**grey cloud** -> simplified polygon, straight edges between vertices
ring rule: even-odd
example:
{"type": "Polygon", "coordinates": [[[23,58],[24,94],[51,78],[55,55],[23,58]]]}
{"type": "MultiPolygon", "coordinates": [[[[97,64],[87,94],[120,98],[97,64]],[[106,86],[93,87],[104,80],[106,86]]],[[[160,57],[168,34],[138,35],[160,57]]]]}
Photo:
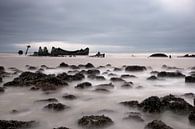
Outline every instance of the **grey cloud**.
{"type": "Polygon", "coordinates": [[[109,45],[124,46],[124,52],[131,51],[133,50],[129,48],[134,48],[134,51],[144,51],[146,47],[148,51],[160,51],[165,50],[171,47],[171,51],[195,51],[195,11],[193,10],[187,14],[172,14],[166,11],[164,11],[156,0],[101,0],[43,0],[39,1],[33,0],[0,0],[0,51],[10,50],[14,50],[17,48],[11,48],[17,43],[27,43],[31,41],[66,41],[74,43],[79,43],[81,42],[86,44],[101,45],[109,45]]]}

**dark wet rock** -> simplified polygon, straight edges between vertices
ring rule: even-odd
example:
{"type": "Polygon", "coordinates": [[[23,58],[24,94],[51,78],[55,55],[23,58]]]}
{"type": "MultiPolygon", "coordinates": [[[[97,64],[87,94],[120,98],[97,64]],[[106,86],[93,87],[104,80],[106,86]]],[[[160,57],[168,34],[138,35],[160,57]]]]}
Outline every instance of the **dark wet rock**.
{"type": "Polygon", "coordinates": [[[23,129],[30,128],[34,126],[35,126],[36,122],[34,121],[23,121],[9,120],[0,120],[0,129],[21,129],[22,128],[23,129]]]}
{"type": "Polygon", "coordinates": [[[185,93],[183,96],[190,98],[195,98],[195,94],[193,93],[185,93]]]}
{"type": "Polygon", "coordinates": [[[2,66],[0,66],[0,73],[1,73],[5,72],[5,68],[2,66]]]}
{"type": "Polygon", "coordinates": [[[109,113],[114,113],[116,111],[109,109],[103,109],[96,112],[100,114],[109,113]]]}
{"type": "Polygon", "coordinates": [[[36,91],[40,89],[41,88],[37,87],[34,86],[29,89],[32,91],[36,91]]]}
{"type": "Polygon", "coordinates": [[[83,116],[82,118],[78,120],[78,124],[84,128],[89,129],[99,128],[103,128],[111,125],[114,123],[109,117],[103,115],[101,116],[96,116],[92,115],[90,116],[83,116]]]}
{"type": "Polygon", "coordinates": [[[22,72],[22,71],[14,67],[11,67],[8,69],[14,72],[13,74],[17,74],[22,72]]]}
{"type": "Polygon", "coordinates": [[[96,85],[96,87],[103,88],[114,88],[114,85],[111,83],[107,83],[109,84],[102,84],[96,85]]]}
{"type": "Polygon", "coordinates": [[[152,96],[148,98],[143,101],[139,104],[139,107],[145,112],[153,113],[157,113],[161,112],[161,102],[159,97],[155,96],[152,96]]]}
{"type": "Polygon", "coordinates": [[[193,76],[188,76],[186,77],[185,78],[185,82],[188,83],[195,83],[195,77],[193,76]]]}
{"type": "Polygon", "coordinates": [[[161,72],[160,72],[156,75],[159,77],[170,77],[171,79],[171,77],[175,78],[180,77],[185,77],[185,75],[180,72],[176,71],[178,72],[167,72],[163,71],[161,72]]]}
{"type": "Polygon", "coordinates": [[[45,65],[41,65],[41,68],[48,69],[49,67],[45,65]]]}
{"type": "Polygon", "coordinates": [[[69,73],[67,74],[75,74],[80,72],[77,70],[71,70],[67,72],[69,73]]]}
{"type": "Polygon", "coordinates": [[[126,101],[119,103],[121,104],[128,107],[133,108],[137,108],[139,106],[139,102],[134,100],[132,101],[126,101]]]}
{"type": "Polygon", "coordinates": [[[158,71],[152,71],[149,73],[154,74],[158,74],[160,72],[158,71]]]}
{"type": "Polygon", "coordinates": [[[91,75],[96,75],[100,74],[100,71],[96,69],[90,69],[92,70],[88,70],[86,73],[86,74],[91,75]]]}
{"type": "Polygon", "coordinates": [[[139,122],[144,122],[144,118],[143,120],[141,113],[137,112],[129,112],[127,117],[123,118],[125,120],[133,120],[139,122]]]}
{"type": "Polygon", "coordinates": [[[167,125],[163,122],[159,120],[153,120],[153,121],[147,124],[144,129],[173,129],[173,128],[167,125]]]}
{"type": "Polygon", "coordinates": [[[98,92],[105,93],[109,93],[110,91],[108,89],[104,88],[97,88],[93,91],[98,92]]]}
{"type": "Polygon", "coordinates": [[[69,65],[63,62],[58,66],[61,68],[65,68],[69,67],[69,65]]]}
{"type": "Polygon", "coordinates": [[[41,73],[24,72],[18,77],[14,78],[14,80],[10,82],[5,83],[4,86],[11,86],[20,87],[35,86],[42,89],[43,90],[55,90],[64,86],[67,86],[68,85],[65,81],[61,80],[58,78],[52,75],[48,75],[41,73]]]}
{"type": "Polygon", "coordinates": [[[125,82],[120,86],[123,88],[132,88],[133,86],[132,87],[133,83],[134,82],[125,82]]]}
{"type": "Polygon", "coordinates": [[[123,71],[121,70],[123,69],[119,68],[116,67],[112,70],[116,72],[119,71],[123,71]]]}
{"type": "Polygon", "coordinates": [[[72,69],[79,69],[79,67],[75,65],[70,65],[69,67],[72,69]]]}
{"type": "Polygon", "coordinates": [[[0,87],[0,93],[5,92],[5,89],[2,87],[0,87]]]}
{"type": "Polygon", "coordinates": [[[188,118],[191,124],[192,123],[194,126],[195,122],[195,109],[189,114],[188,118]]]}
{"type": "Polygon", "coordinates": [[[123,82],[126,81],[121,78],[115,77],[113,77],[109,79],[113,82],[123,82]]]}
{"type": "Polygon", "coordinates": [[[43,108],[46,109],[54,111],[62,111],[69,108],[69,106],[67,106],[61,103],[52,103],[47,105],[43,108]]]}
{"type": "Polygon", "coordinates": [[[3,81],[2,77],[0,77],[0,83],[4,82],[3,81]]]}
{"type": "Polygon", "coordinates": [[[151,76],[146,79],[148,80],[157,80],[159,79],[155,76],[151,76]]]}
{"type": "Polygon", "coordinates": [[[49,98],[47,99],[43,99],[35,101],[36,102],[57,102],[59,101],[55,98],[49,98]]]}
{"type": "Polygon", "coordinates": [[[106,67],[111,67],[113,65],[109,64],[106,64],[106,67]]]}
{"type": "Polygon", "coordinates": [[[166,54],[162,53],[155,53],[149,56],[150,57],[168,57],[166,54]]]}
{"type": "Polygon", "coordinates": [[[63,95],[62,98],[69,100],[74,100],[78,98],[74,95],[70,94],[65,94],[67,95],[63,95]]]}
{"type": "Polygon", "coordinates": [[[70,129],[66,127],[58,127],[56,128],[52,128],[55,129],[70,129]]]}
{"type": "Polygon", "coordinates": [[[0,78],[7,77],[10,75],[10,74],[6,72],[4,67],[2,66],[0,66],[0,78]]]}
{"type": "Polygon", "coordinates": [[[100,80],[101,81],[106,80],[104,76],[91,75],[88,75],[88,78],[94,80],[100,80]]]}
{"type": "Polygon", "coordinates": [[[146,67],[144,66],[140,66],[134,65],[136,66],[127,66],[125,69],[125,71],[131,72],[135,72],[144,71],[146,70],[146,67]]]}
{"type": "Polygon", "coordinates": [[[58,78],[65,81],[69,82],[76,81],[80,81],[84,79],[85,77],[83,74],[79,73],[77,73],[73,75],[68,75],[68,74],[64,72],[65,73],[58,74],[57,77],[58,78]]]}
{"type": "Polygon", "coordinates": [[[84,66],[87,68],[94,68],[94,65],[90,63],[88,63],[84,66]]]}
{"type": "Polygon", "coordinates": [[[79,84],[74,88],[83,89],[85,89],[93,86],[92,85],[90,82],[84,82],[79,84]]]}
{"type": "Polygon", "coordinates": [[[108,76],[117,76],[117,74],[111,73],[109,73],[108,76]]]}
{"type": "Polygon", "coordinates": [[[28,70],[36,70],[38,68],[34,66],[30,66],[29,65],[28,70]]]}
{"type": "Polygon", "coordinates": [[[136,76],[134,75],[125,74],[121,75],[121,78],[136,78],[136,76]]]}
{"type": "Polygon", "coordinates": [[[161,104],[163,109],[166,110],[170,110],[176,113],[183,114],[185,114],[191,112],[193,110],[193,106],[191,105],[182,98],[175,97],[174,95],[168,95],[161,98],[161,104]]]}

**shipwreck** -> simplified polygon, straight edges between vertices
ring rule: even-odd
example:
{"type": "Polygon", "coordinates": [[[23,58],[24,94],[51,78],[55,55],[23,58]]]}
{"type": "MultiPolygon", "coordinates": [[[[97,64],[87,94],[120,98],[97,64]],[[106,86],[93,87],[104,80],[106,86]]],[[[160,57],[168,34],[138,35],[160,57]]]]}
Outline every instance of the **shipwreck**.
{"type": "Polygon", "coordinates": [[[60,48],[58,48],[52,47],[51,51],[49,54],[47,47],[44,47],[43,50],[40,46],[38,52],[33,52],[35,53],[31,56],[65,56],[69,55],[69,56],[84,55],[89,55],[89,48],[82,49],[73,51],[64,50],[60,48]]]}

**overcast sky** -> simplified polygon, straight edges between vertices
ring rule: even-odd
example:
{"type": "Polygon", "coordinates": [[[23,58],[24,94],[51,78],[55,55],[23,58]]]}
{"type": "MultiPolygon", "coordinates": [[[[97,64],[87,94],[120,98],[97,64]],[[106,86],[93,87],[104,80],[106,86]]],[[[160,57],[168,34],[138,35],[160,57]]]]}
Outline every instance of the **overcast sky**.
{"type": "Polygon", "coordinates": [[[31,44],[31,50],[38,49],[38,46],[46,46],[44,45],[59,47],[66,49],[79,49],[82,47],[90,47],[92,51],[120,52],[153,51],[159,52],[162,51],[195,51],[195,0],[0,0],[0,52],[16,51],[19,49],[24,49],[26,44],[31,44]]]}

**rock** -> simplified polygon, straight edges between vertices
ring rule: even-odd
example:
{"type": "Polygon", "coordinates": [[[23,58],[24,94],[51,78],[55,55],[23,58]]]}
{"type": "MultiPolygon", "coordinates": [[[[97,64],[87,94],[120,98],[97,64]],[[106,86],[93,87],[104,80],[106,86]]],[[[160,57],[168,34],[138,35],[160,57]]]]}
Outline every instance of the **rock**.
{"type": "Polygon", "coordinates": [[[117,74],[111,73],[109,73],[108,76],[117,76],[117,74]]]}
{"type": "Polygon", "coordinates": [[[162,53],[155,53],[149,56],[150,57],[168,57],[166,54],[162,53]]]}
{"type": "Polygon", "coordinates": [[[157,80],[159,79],[155,76],[151,76],[146,79],[148,80],[157,80]]]}
{"type": "Polygon", "coordinates": [[[116,67],[112,70],[116,72],[117,71],[123,71],[121,70],[123,69],[119,68],[116,67]]]}
{"type": "Polygon", "coordinates": [[[158,74],[160,72],[158,71],[152,71],[149,73],[154,74],[158,74]]]}
{"type": "Polygon", "coordinates": [[[47,99],[43,99],[35,101],[36,102],[57,102],[59,101],[55,98],[49,98],[47,99]]]}
{"type": "Polygon", "coordinates": [[[37,87],[34,86],[30,88],[30,90],[35,91],[39,90],[41,88],[37,87]]]}
{"type": "Polygon", "coordinates": [[[195,109],[189,114],[188,118],[191,124],[195,124],[195,109]]]}
{"type": "Polygon", "coordinates": [[[136,78],[136,76],[134,75],[125,74],[121,75],[121,78],[136,78]]]}
{"type": "Polygon", "coordinates": [[[135,100],[131,101],[126,101],[119,103],[121,104],[128,107],[133,108],[137,108],[139,106],[139,102],[137,101],[133,101],[135,100]]]}
{"type": "Polygon", "coordinates": [[[63,62],[58,66],[61,68],[65,68],[69,67],[69,65],[63,62]]]}
{"type": "Polygon", "coordinates": [[[17,87],[16,86],[20,87],[35,86],[42,89],[43,90],[55,90],[64,86],[67,86],[68,85],[65,81],[61,80],[58,78],[52,75],[48,75],[41,73],[24,72],[18,77],[14,78],[14,80],[10,82],[4,84],[4,86],[13,86],[17,87]]]}
{"type": "Polygon", "coordinates": [[[175,97],[174,95],[168,95],[161,98],[161,103],[164,110],[170,110],[176,113],[183,114],[189,113],[193,110],[193,106],[188,103],[182,98],[175,97]]]}
{"type": "Polygon", "coordinates": [[[106,67],[111,67],[113,65],[109,64],[106,64],[106,67]]]}
{"type": "Polygon", "coordinates": [[[126,81],[121,78],[116,77],[112,77],[110,80],[113,82],[123,82],[126,81]]]}
{"type": "Polygon", "coordinates": [[[53,111],[62,111],[70,107],[68,106],[67,106],[61,103],[52,103],[47,105],[43,108],[45,109],[53,111]]]}
{"type": "Polygon", "coordinates": [[[132,112],[128,113],[128,116],[122,119],[127,120],[133,120],[139,122],[144,122],[144,121],[140,113],[138,112],[132,112]]]}
{"type": "Polygon", "coordinates": [[[58,74],[57,77],[58,78],[65,81],[69,82],[76,81],[80,81],[84,79],[85,77],[83,74],[79,73],[77,73],[73,75],[68,75],[68,74],[64,72],[65,73],[58,74]]]}
{"type": "Polygon", "coordinates": [[[84,82],[79,84],[74,88],[83,89],[87,88],[92,87],[92,84],[88,82],[84,82]]]}
{"type": "Polygon", "coordinates": [[[90,63],[88,63],[84,66],[87,68],[94,68],[94,65],[90,63]]]}
{"type": "Polygon", "coordinates": [[[133,66],[127,66],[125,69],[125,71],[130,72],[136,72],[145,71],[146,69],[146,67],[144,66],[139,66],[135,65],[133,66]]]}
{"type": "Polygon", "coordinates": [[[94,80],[100,80],[101,81],[106,80],[104,76],[100,76],[92,75],[88,75],[88,78],[94,80]]]}
{"type": "Polygon", "coordinates": [[[113,124],[113,121],[108,117],[103,115],[101,116],[96,116],[92,115],[90,116],[84,116],[78,120],[78,124],[84,128],[89,129],[99,128],[103,128],[109,126],[113,124]]]}
{"type": "Polygon", "coordinates": [[[79,69],[79,67],[75,65],[70,65],[69,67],[72,69],[79,69]]]}
{"type": "Polygon", "coordinates": [[[0,73],[1,73],[5,72],[5,68],[2,66],[0,66],[0,73]]]}
{"type": "Polygon", "coordinates": [[[132,87],[133,83],[134,82],[124,82],[124,85],[123,83],[121,87],[124,88],[132,88],[133,86],[132,87]]]}
{"type": "Polygon", "coordinates": [[[100,74],[100,71],[96,69],[90,69],[92,70],[88,70],[86,73],[89,75],[96,75],[100,74]]]}
{"type": "Polygon", "coordinates": [[[114,88],[114,85],[111,83],[107,83],[109,84],[102,84],[96,85],[96,87],[105,88],[114,88]]]}
{"type": "Polygon", "coordinates": [[[185,93],[183,96],[190,98],[195,98],[195,94],[193,93],[185,93]]]}
{"type": "Polygon", "coordinates": [[[164,69],[171,70],[178,70],[183,68],[171,67],[173,66],[162,65],[163,70],[164,69]]]}
{"type": "Polygon", "coordinates": [[[62,98],[69,100],[74,100],[78,98],[74,95],[70,94],[65,94],[67,95],[63,95],[62,98]]]}
{"type": "Polygon", "coordinates": [[[145,112],[153,113],[157,113],[161,112],[161,104],[162,106],[160,98],[156,96],[152,96],[148,98],[143,101],[139,104],[139,107],[145,112]]]}
{"type": "Polygon", "coordinates": [[[5,89],[2,87],[0,87],[0,93],[5,92],[5,89]]]}
{"type": "Polygon", "coordinates": [[[176,71],[178,72],[167,72],[164,71],[160,72],[156,75],[159,77],[185,77],[185,75],[180,72],[176,71]]]}
{"type": "Polygon", "coordinates": [[[34,66],[30,66],[29,65],[28,70],[36,70],[38,68],[34,66]]]}
{"type": "Polygon", "coordinates": [[[185,78],[185,82],[188,83],[195,83],[195,77],[193,76],[188,76],[186,77],[185,78]]]}
{"type": "Polygon", "coordinates": [[[58,127],[56,128],[52,128],[55,129],[70,129],[66,127],[58,127]]]}
{"type": "Polygon", "coordinates": [[[0,129],[14,129],[29,128],[33,128],[31,127],[35,126],[36,122],[34,121],[23,121],[9,120],[0,120],[0,129]]]}
{"type": "Polygon", "coordinates": [[[111,92],[107,89],[103,88],[97,88],[93,91],[98,92],[107,93],[111,92]]]}
{"type": "Polygon", "coordinates": [[[148,123],[145,127],[145,129],[173,129],[173,128],[167,125],[163,122],[159,120],[153,120],[152,122],[148,123]]]}
{"type": "Polygon", "coordinates": [[[3,81],[2,77],[0,77],[0,83],[4,82],[3,81]]]}

